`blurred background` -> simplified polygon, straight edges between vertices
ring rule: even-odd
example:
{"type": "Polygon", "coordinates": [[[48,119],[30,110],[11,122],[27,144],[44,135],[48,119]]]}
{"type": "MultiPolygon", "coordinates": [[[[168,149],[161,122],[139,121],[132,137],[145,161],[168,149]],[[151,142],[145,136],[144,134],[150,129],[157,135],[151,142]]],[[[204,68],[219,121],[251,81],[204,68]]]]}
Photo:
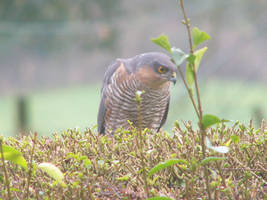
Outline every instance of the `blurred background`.
{"type": "MultiPolygon", "coordinates": [[[[87,127],[95,127],[100,95],[101,84],[106,67],[117,57],[131,57],[137,54],[152,51],[163,51],[149,40],[163,33],[168,35],[172,45],[188,51],[188,44],[185,26],[181,24],[182,14],[175,0],[168,1],[156,0],[139,0],[131,1],[115,0],[111,1],[101,0],[0,0],[0,133],[6,136],[15,135],[24,131],[36,131],[42,135],[49,135],[70,128],[78,127],[82,130],[87,127]]],[[[212,39],[205,43],[209,48],[202,61],[199,77],[204,112],[214,114],[222,118],[240,121],[246,123],[253,118],[255,126],[259,126],[262,118],[267,117],[267,65],[265,61],[267,54],[267,0],[227,0],[223,1],[205,0],[187,0],[184,4],[192,25],[196,26],[210,34],[212,39]]],[[[172,90],[172,98],[169,117],[164,129],[169,131],[175,119],[197,121],[183,85],[180,80],[172,90]]]]}

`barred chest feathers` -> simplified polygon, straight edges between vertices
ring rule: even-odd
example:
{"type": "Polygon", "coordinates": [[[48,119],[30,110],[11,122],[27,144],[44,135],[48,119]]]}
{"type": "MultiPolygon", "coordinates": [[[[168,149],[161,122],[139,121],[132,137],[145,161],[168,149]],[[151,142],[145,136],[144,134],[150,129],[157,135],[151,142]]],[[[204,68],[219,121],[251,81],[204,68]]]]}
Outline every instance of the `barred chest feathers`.
{"type": "Polygon", "coordinates": [[[144,91],[144,94],[142,94],[141,110],[142,122],[142,128],[148,128],[156,131],[160,126],[169,101],[170,95],[170,83],[166,82],[167,86],[158,88],[149,88],[143,84],[138,80],[134,74],[130,75],[127,79],[123,79],[123,77],[121,77],[121,73],[115,73],[111,78],[111,82],[106,89],[106,99],[108,99],[106,105],[109,111],[105,117],[106,124],[105,125],[105,132],[106,134],[116,130],[116,129],[121,127],[126,129],[129,128],[129,124],[128,120],[133,123],[134,127],[138,125],[138,117],[137,104],[135,101],[136,91],[144,91]]]}

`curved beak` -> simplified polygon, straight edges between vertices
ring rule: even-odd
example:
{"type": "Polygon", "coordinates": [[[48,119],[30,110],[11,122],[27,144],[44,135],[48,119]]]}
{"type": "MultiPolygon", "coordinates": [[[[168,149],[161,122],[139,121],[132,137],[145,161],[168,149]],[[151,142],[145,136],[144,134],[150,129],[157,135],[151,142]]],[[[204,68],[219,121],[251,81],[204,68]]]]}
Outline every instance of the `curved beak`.
{"type": "Polygon", "coordinates": [[[175,86],[177,79],[176,77],[177,73],[175,72],[173,72],[172,77],[170,79],[171,83],[172,81],[175,86]]]}

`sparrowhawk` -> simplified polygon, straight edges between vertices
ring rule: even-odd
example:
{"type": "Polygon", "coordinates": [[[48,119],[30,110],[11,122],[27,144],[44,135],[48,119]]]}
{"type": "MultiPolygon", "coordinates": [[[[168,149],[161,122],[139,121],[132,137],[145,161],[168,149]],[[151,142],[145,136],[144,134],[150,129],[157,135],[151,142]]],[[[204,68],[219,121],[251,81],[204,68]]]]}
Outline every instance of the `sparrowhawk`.
{"type": "Polygon", "coordinates": [[[162,53],[156,52],[150,52],[134,56],[136,57],[125,59],[118,59],[112,64],[108,68],[104,76],[103,86],[101,92],[101,98],[98,115],[98,133],[105,134],[113,133],[119,128],[127,129],[130,127],[129,120],[136,128],[138,125],[138,117],[140,113],[142,117],[141,128],[148,128],[154,131],[158,131],[166,121],[169,108],[170,98],[170,82],[176,83],[176,77],[177,69],[170,57],[162,53]],[[138,114],[137,104],[135,100],[137,90],[138,91],[143,91],[140,109],[141,110],[138,114]]]}

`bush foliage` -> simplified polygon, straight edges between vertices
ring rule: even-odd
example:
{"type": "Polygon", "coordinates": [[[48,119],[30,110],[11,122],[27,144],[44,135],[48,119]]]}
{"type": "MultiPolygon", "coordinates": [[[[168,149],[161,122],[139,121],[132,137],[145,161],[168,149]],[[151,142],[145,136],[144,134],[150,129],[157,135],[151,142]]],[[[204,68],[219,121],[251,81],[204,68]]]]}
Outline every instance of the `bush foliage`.
{"type": "Polygon", "coordinates": [[[68,130],[60,134],[54,134],[52,138],[46,137],[36,138],[35,135],[23,136],[16,138],[11,137],[3,141],[3,145],[16,148],[27,162],[27,168],[21,166],[11,159],[1,163],[0,174],[0,198],[8,199],[8,187],[9,187],[11,199],[138,199],[142,199],[163,196],[173,199],[207,199],[203,166],[208,166],[211,192],[214,199],[262,199],[267,198],[267,168],[266,164],[267,156],[267,127],[263,122],[260,128],[256,129],[251,125],[247,127],[238,122],[232,127],[227,127],[223,124],[218,125],[214,128],[207,129],[207,135],[213,146],[227,145],[231,150],[226,154],[222,154],[207,148],[207,158],[202,161],[202,150],[199,144],[200,134],[199,130],[194,130],[190,122],[184,123],[185,128],[181,128],[177,121],[171,137],[167,132],[151,133],[148,129],[140,133],[134,127],[131,131],[120,130],[113,136],[98,135],[95,131],[89,129],[84,132],[77,130],[68,130]],[[53,175],[39,167],[40,163],[49,163],[53,166],[50,170],[56,174],[53,175]],[[7,186],[4,170],[6,171],[9,182],[7,186]],[[57,179],[62,173],[64,175],[62,180],[57,179]],[[55,166],[61,171],[55,170],[55,166]]]}

